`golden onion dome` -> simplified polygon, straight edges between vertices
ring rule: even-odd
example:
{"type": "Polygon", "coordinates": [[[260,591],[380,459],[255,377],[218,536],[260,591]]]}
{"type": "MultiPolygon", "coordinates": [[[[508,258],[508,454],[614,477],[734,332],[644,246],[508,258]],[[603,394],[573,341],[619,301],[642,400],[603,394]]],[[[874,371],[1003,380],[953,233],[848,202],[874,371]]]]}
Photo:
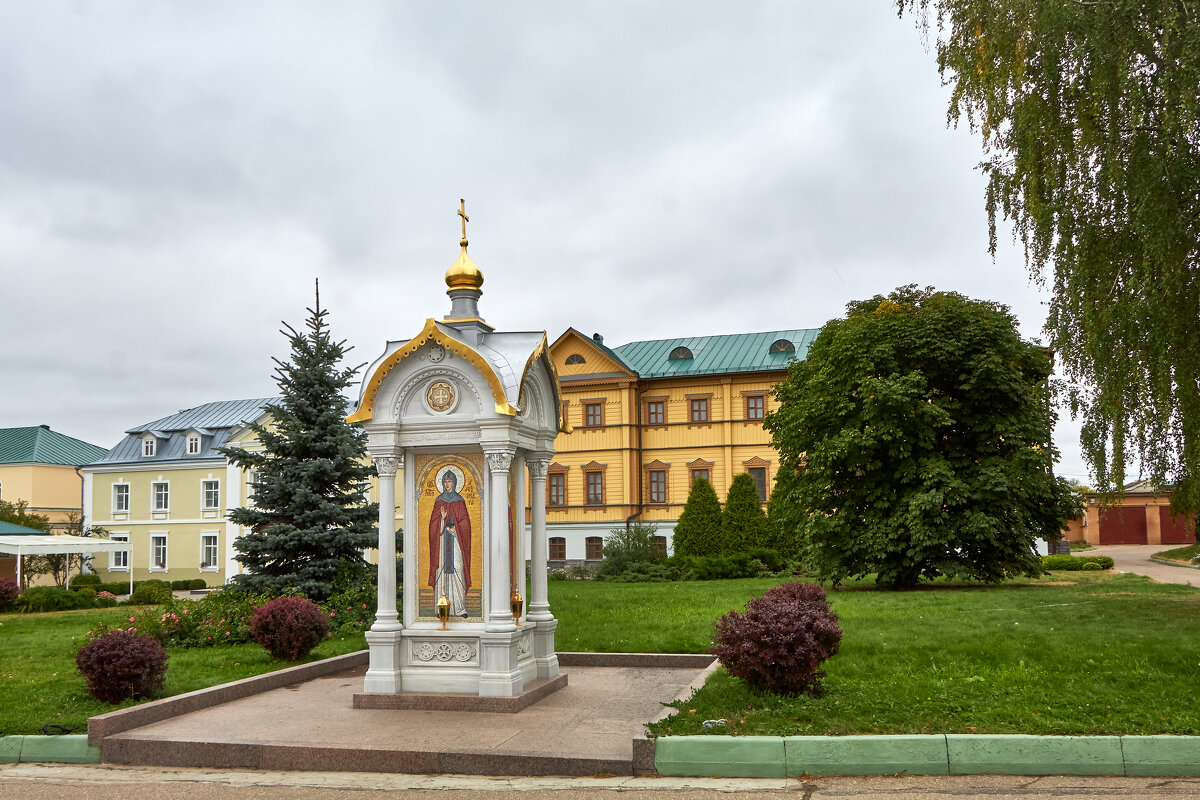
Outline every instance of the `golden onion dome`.
{"type": "Polygon", "coordinates": [[[464,288],[477,290],[481,288],[484,280],[482,273],[468,255],[465,239],[462,243],[460,255],[453,265],[446,271],[445,282],[450,289],[464,288]]]}

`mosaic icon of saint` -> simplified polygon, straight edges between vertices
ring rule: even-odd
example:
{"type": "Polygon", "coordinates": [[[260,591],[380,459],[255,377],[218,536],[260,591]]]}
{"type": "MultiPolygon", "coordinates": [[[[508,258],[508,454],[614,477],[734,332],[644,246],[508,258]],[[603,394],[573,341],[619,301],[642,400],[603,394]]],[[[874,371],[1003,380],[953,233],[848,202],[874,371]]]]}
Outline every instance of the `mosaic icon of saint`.
{"type": "Polygon", "coordinates": [[[428,584],[434,589],[435,597],[445,596],[449,602],[450,616],[463,618],[467,616],[466,595],[471,583],[470,569],[472,527],[465,501],[457,491],[457,476],[451,468],[442,472],[440,480],[442,491],[434,503],[428,526],[430,565],[428,584]]]}

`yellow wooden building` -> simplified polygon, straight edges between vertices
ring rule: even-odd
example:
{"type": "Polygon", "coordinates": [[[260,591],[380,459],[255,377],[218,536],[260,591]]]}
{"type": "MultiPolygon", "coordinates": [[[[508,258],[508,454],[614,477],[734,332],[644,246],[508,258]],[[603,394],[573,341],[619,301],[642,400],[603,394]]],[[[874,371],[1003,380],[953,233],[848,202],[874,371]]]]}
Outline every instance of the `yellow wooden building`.
{"type": "Polygon", "coordinates": [[[754,478],[765,505],[776,474],[778,459],[762,426],[764,416],[776,407],[770,388],[785,376],[789,360],[803,357],[818,331],[814,329],[640,341],[609,348],[600,335],[587,336],[572,328],[563,333],[550,348],[561,383],[564,417],[572,430],[556,437],[556,455],[546,482],[551,561],[599,561],[603,540],[612,529],[633,522],[656,523],[663,548],[669,550],[671,532],[697,476],[710,480],[722,502],[735,475],[746,472],[754,478]]]}

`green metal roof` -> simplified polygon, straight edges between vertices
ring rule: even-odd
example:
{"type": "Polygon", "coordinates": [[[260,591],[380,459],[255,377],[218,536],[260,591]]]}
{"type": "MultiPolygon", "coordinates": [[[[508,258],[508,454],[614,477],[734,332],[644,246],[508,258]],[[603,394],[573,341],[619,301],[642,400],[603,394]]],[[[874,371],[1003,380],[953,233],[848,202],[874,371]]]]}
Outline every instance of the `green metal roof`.
{"type": "Polygon", "coordinates": [[[0,428],[0,463],[35,463],[77,466],[95,461],[106,453],[106,449],[53,431],[47,426],[32,426],[34,427],[0,428]]]}
{"type": "Polygon", "coordinates": [[[0,535],[37,535],[42,536],[46,535],[46,531],[29,528],[5,521],[0,521],[0,535]]]}
{"type": "Polygon", "coordinates": [[[803,359],[811,342],[815,339],[820,329],[790,330],[629,342],[614,348],[620,359],[643,378],[653,378],[764,371],[785,369],[792,357],[803,359]],[[779,340],[791,341],[795,352],[772,352],[772,345],[779,340]],[[670,359],[671,354],[679,347],[686,347],[693,357],[670,359]]]}

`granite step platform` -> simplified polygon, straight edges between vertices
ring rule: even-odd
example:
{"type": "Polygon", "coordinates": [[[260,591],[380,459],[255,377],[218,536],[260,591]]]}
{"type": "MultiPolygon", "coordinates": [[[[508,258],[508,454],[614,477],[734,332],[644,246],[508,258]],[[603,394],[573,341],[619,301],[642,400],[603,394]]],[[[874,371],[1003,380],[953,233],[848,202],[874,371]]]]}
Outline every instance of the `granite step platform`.
{"type": "Polygon", "coordinates": [[[645,659],[625,660],[621,666],[567,666],[562,671],[569,677],[565,686],[516,713],[441,710],[353,708],[353,696],[362,689],[363,665],[104,736],[100,743],[102,759],[108,763],[145,766],[546,776],[632,775],[653,771],[653,742],[644,738],[644,726],[699,677],[711,656],[671,666],[654,666],[645,659]]]}

